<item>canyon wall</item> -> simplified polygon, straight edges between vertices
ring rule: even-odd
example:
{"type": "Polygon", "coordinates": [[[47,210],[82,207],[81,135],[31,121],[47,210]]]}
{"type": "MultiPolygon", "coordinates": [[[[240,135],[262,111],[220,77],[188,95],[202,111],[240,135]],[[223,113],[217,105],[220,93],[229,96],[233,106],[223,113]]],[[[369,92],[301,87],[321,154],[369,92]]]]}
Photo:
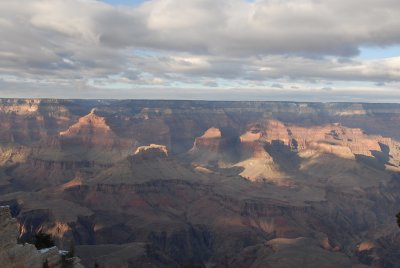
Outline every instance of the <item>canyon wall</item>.
{"type": "Polygon", "coordinates": [[[8,219],[2,223],[10,236],[5,236],[2,246],[23,250],[35,261],[35,248],[15,244],[15,236],[24,239],[40,231],[51,233],[60,249],[66,249],[70,240],[74,241],[85,265],[140,267],[146,262],[156,267],[177,267],[193,265],[207,265],[211,267],[238,266],[260,267],[275,265],[278,258],[308,263],[307,254],[315,254],[322,267],[329,267],[323,259],[328,259],[345,267],[395,267],[400,261],[400,255],[395,249],[400,246],[394,215],[400,210],[400,104],[249,102],[154,101],[138,100],[44,100],[0,99],[0,205],[8,205],[15,220],[8,219]],[[19,234],[14,228],[17,223],[19,234]]]}

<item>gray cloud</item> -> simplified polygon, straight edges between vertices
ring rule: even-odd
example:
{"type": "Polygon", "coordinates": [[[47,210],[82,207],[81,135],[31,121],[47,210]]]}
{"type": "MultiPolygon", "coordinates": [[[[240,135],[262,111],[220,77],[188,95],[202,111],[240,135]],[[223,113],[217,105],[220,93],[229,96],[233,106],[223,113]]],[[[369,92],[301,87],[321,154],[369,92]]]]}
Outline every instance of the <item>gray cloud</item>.
{"type": "Polygon", "coordinates": [[[281,88],[282,90],[283,86],[283,85],[276,83],[275,83],[270,86],[273,88],[281,88]]]}
{"type": "MultiPolygon", "coordinates": [[[[28,81],[32,84],[74,86],[81,84],[106,87],[111,84],[157,85],[171,86],[177,83],[201,85],[207,87],[220,87],[219,79],[231,81],[232,85],[244,85],[262,87],[266,84],[296,87],[289,83],[328,83],[334,81],[363,81],[378,84],[398,83],[400,79],[400,58],[364,60],[354,58],[362,46],[379,47],[400,44],[400,2],[396,0],[285,0],[258,0],[251,2],[240,0],[152,0],[136,7],[115,7],[98,1],[88,0],[17,0],[0,2],[0,74],[7,83],[28,81]]],[[[379,87],[381,91],[387,87],[379,87]]]]}

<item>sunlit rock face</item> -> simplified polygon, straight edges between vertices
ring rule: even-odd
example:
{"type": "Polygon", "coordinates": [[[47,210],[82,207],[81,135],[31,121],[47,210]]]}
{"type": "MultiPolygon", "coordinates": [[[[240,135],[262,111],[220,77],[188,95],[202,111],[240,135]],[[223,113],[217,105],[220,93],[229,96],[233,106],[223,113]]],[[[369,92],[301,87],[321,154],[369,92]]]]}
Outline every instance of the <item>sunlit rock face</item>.
{"type": "Polygon", "coordinates": [[[148,146],[141,146],[137,148],[134,155],[140,156],[157,157],[157,156],[162,157],[166,157],[168,156],[168,152],[167,147],[163,145],[151,144],[148,146]]]}
{"type": "Polygon", "coordinates": [[[66,130],[59,133],[60,138],[62,146],[67,148],[73,146],[102,147],[109,150],[119,148],[130,147],[134,142],[133,138],[131,141],[122,139],[118,137],[107,123],[105,118],[100,116],[96,114],[96,110],[97,109],[93,108],[90,113],[80,118],[79,118],[78,122],[71,126],[66,130]]]}
{"type": "Polygon", "coordinates": [[[218,152],[220,148],[222,135],[220,129],[212,127],[205,131],[203,135],[200,137],[195,139],[195,141],[194,145],[192,149],[195,150],[199,150],[204,149],[209,150],[213,152],[218,152]]]}
{"type": "Polygon", "coordinates": [[[193,147],[190,149],[189,153],[190,157],[194,163],[202,165],[208,165],[225,166],[239,158],[239,154],[237,147],[239,143],[239,138],[237,134],[234,130],[228,128],[226,129],[220,129],[215,127],[211,127],[204,131],[203,135],[194,139],[193,147]]]}
{"type": "MultiPolygon", "coordinates": [[[[120,267],[140,267],[149,263],[155,267],[179,267],[190,265],[206,265],[213,267],[287,267],[295,263],[315,263],[316,267],[395,267],[400,262],[398,229],[394,219],[400,199],[400,105],[254,102],[139,101],[79,100],[2,100],[0,106],[0,205],[8,205],[16,220],[3,221],[4,230],[9,229],[11,236],[0,236],[2,245],[11,245],[17,236],[24,240],[40,230],[53,235],[59,248],[67,249],[70,241],[74,241],[84,264],[91,268],[96,264],[120,267]]],[[[32,256],[31,249],[25,247],[27,256],[32,256]]]]}
{"type": "Polygon", "coordinates": [[[78,122],[70,127],[65,131],[60,132],[60,136],[65,139],[73,139],[73,138],[77,139],[77,142],[81,142],[84,144],[93,145],[112,146],[116,136],[107,124],[105,118],[99,116],[95,114],[95,109],[93,109],[89,114],[85,116],[80,118],[78,122]]]}

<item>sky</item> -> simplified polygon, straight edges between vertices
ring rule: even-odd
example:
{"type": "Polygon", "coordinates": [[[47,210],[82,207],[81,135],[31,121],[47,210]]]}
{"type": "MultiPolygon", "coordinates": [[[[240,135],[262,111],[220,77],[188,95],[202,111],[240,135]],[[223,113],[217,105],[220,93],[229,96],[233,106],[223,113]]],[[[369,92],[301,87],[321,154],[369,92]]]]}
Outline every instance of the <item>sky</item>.
{"type": "Polygon", "coordinates": [[[400,102],[400,1],[396,0],[155,0],[14,0],[0,2],[0,97],[43,98],[108,98],[236,100],[331,101],[378,102],[400,102]]]}

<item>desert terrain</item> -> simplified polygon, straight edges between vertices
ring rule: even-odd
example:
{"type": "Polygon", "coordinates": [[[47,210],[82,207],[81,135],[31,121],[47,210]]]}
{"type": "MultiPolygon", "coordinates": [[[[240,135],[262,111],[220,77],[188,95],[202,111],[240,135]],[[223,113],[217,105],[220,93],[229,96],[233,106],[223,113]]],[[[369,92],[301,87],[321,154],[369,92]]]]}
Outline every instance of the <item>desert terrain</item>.
{"type": "Polygon", "coordinates": [[[40,231],[52,234],[59,248],[67,248],[73,240],[83,265],[91,268],[96,262],[102,267],[349,267],[400,267],[400,237],[395,216],[400,210],[400,104],[260,102],[155,101],[139,100],[104,100],[0,99],[0,206],[10,206],[11,213],[17,220],[21,241],[40,231]]]}

